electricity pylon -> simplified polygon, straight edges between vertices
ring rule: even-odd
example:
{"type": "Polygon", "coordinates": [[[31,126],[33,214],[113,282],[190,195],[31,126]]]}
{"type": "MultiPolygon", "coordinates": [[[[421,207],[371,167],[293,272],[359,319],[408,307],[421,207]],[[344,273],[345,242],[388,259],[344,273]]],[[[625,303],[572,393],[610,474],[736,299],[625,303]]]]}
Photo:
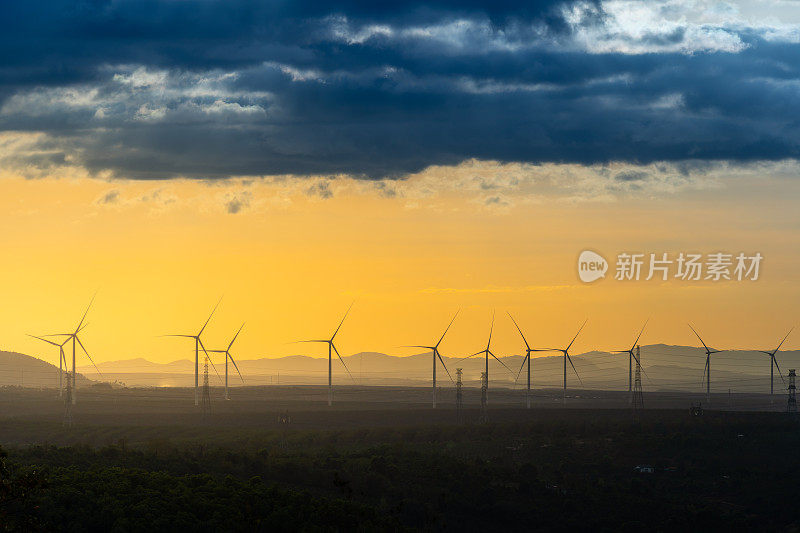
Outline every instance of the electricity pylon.
{"type": "Polygon", "coordinates": [[[456,402],[457,420],[458,424],[463,423],[463,393],[462,386],[463,388],[462,377],[463,372],[461,368],[456,368],[456,402]]]}
{"type": "Polygon", "coordinates": [[[488,372],[481,372],[481,402],[480,423],[484,424],[488,422],[488,372]]]}
{"type": "Polygon", "coordinates": [[[635,361],[635,372],[634,385],[632,393],[632,407],[634,415],[634,419],[638,419],[641,410],[643,410],[643,397],[641,377],[641,363],[640,348],[637,344],[636,348],[635,361]]]}
{"type": "Polygon", "coordinates": [[[207,354],[204,360],[204,379],[202,393],[202,399],[201,401],[203,418],[206,419],[210,414],[210,394],[209,387],[208,364],[209,360],[207,354]]]}

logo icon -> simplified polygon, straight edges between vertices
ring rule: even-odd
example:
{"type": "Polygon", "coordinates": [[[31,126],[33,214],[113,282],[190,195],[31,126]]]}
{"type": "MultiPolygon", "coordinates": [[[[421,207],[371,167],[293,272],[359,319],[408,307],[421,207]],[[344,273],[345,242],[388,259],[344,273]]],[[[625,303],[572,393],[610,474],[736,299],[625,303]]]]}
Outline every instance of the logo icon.
{"type": "Polygon", "coordinates": [[[608,262],[600,255],[595,252],[589,250],[585,250],[579,255],[578,262],[578,272],[580,280],[585,283],[590,283],[604,277],[608,269],[608,262]]]}

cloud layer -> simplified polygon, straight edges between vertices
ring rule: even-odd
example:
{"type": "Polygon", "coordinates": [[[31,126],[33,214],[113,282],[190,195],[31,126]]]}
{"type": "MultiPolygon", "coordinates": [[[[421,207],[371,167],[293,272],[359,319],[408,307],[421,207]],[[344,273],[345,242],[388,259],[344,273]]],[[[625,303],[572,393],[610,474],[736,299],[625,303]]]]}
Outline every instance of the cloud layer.
{"type": "MultiPolygon", "coordinates": [[[[781,14],[785,3],[777,0],[758,13],[748,4],[678,0],[639,2],[453,2],[292,2],[125,0],[72,2],[51,0],[47,7],[14,0],[0,4],[0,131],[13,132],[0,137],[0,163],[35,175],[70,166],[115,176],[146,179],[282,175],[344,175],[374,179],[406,176],[432,166],[453,165],[472,159],[512,163],[560,163],[586,165],[621,162],[643,165],[659,162],[761,161],[797,158],[800,136],[795,113],[800,101],[800,22],[787,16],[770,18],[770,5],[781,14]]],[[[642,175],[619,173],[614,180],[631,186],[643,180],[642,175]]],[[[308,193],[324,197],[332,193],[326,183],[311,186],[308,193]]],[[[248,206],[248,197],[230,198],[231,213],[248,206]]]]}

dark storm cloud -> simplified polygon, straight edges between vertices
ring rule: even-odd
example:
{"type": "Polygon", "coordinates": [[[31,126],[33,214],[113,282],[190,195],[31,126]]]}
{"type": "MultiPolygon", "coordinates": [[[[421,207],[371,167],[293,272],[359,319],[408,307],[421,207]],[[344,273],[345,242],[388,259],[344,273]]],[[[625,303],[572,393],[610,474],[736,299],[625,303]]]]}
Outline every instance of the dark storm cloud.
{"type": "MultiPolygon", "coordinates": [[[[288,2],[131,0],[33,3],[14,0],[0,4],[0,130],[46,132],[38,151],[10,157],[24,163],[45,157],[131,178],[156,179],[183,176],[202,178],[274,174],[345,174],[368,178],[399,177],[434,164],[456,164],[469,158],[516,162],[567,162],[576,163],[673,161],[770,160],[797,157],[800,137],[797,121],[800,44],[765,39],[762,29],[721,30],[714,38],[742,44],[736,50],[703,48],[684,53],[670,47],[692,44],[686,27],[649,31],[637,36],[602,36],[599,45],[613,39],[646,49],[647,54],[583,49],[574,43],[574,32],[598,29],[607,15],[600,4],[577,2],[366,2],[288,2]],[[580,16],[564,17],[565,10],[580,7],[580,16]]],[[[308,192],[323,197],[332,191],[318,187],[308,192]]],[[[244,207],[233,201],[228,210],[235,212],[244,207]]]]}
{"type": "Polygon", "coordinates": [[[636,182],[646,180],[649,176],[648,172],[641,171],[631,170],[619,172],[615,175],[615,179],[619,181],[628,182],[636,182]]]}

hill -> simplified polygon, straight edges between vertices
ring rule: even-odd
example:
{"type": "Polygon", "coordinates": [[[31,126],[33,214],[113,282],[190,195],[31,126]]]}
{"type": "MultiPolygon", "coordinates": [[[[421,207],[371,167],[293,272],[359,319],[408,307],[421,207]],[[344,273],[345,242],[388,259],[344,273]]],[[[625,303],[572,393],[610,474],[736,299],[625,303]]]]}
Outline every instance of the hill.
{"type": "MultiPolygon", "coordinates": [[[[343,357],[353,381],[339,361],[333,360],[334,383],[358,383],[368,385],[428,385],[431,378],[431,357],[430,352],[401,357],[374,352],[362,352],[343,357]]],[[[701,348],[657,344],[640,347],[644,372],[642,378],[645,390],[672,390],[701,391],[706,355],[701,348]]],[[[327,358],[313,358],[302,354],[283,357],[240,360],[238,364],[247,384],[322,384],[327,382],[327,358]]],[[[764,354],[752,351],[728,351],[712,355],[713,389],[718,391],[765,392],[769,390],[770,360],[764,354]]],[[[188,386],[193,384],[194,362],[188,359],[164,363],[154,363],[142,358],[98,364],[105,380],[118,380],[132,386],[188,386]]],[[[573,388],[628,390],[628,356],[600,351],[592,351],[571,356],[577,373],[567,366],[568,387],[573,388]]],[[[564,358],[559,354],[535,357],[532,364],[532,385],[537,388],[559,388],[563,384],[564,358]]],[[[513,388],[523,360],[518,354],[489,360],[490,382],[513,388]]],[[[468,359],[444,357],[445,364],[454,380],[456,368],[462,368],[464,385],[477,387],[485,362],[479,355],[468,359]]],[[[800,368],[800,351],[786,351],[777,356],[784,377],[789,368],[800,368]]],[[[446,388],[451,382],[447,372],[440,365],[437,370],[439,383],[446,388]]],[[[215,356],[216,372],[224,376],[224,359],[215,356]]],[[[776,370],[774,379],[776,392],[784,390],[785,386],[776,370]]],[[[242,385],[235,369],[231,367],[231,385],[242,385]]],[[[81,367],[90,378],[98,375],[93,367],[81,367]]],[[[212,370],[211,384],[217,385],[221,383],[212,370]]],[[[523,372],[516,386],[522,386],[524,378],[523,372]]]]}
{"type": "MultiPolygon", "coordinates": [[[[58,367],[37,358],[14,352],[0,351],[0,386],[19,386],[41,388],[58,388],[58,367]]],[[[78,387],[84,386],[93,383],[93,380],[88,379],[80,372],[77,377],[78,387]]]]}

